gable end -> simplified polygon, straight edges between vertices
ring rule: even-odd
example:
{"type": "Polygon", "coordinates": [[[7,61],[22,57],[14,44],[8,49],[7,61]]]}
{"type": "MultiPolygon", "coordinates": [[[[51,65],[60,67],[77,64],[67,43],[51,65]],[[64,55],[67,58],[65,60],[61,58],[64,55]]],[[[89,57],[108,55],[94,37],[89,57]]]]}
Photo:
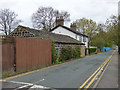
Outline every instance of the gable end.
{"type": "Polygon", "coordinates": [[[12,33],[11,31],[10,36],[17,37],[35,37],[36,35],[25,29],[20,27],[16,28],[12,33]]]}

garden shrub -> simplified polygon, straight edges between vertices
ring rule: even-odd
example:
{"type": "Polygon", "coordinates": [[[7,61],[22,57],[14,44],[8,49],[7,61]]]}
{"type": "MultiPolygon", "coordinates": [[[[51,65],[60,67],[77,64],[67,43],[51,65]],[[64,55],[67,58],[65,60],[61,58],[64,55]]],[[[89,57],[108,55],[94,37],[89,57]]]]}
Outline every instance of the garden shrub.
{"type": "Polygon", "coordinates": [[[80,46],[79,44],[78,47],[77,45],[75,49],[77,53],[76,59],[77,58],[79,58],[81,54],[81,53],[80,49],[81,51],[80,46]]]}
{"type": "Polygon", "coordinates": [[[89,48],[88,51],[89,49],[89,54],[94,53],[96,52],[96,48],[89,48]]]}
{"type": "Polygon", "coordinates": [[[55,63],[57,59],[57,55],[55,47],[55,43],[53,41],[52,43],[52,63],[55,63]]]}
{"type": "Polygon", "coordinates": [[[77,56],[77,52],[75,48],[73,48],[72,51],[72,58],[76,58],[77,56]]]}
{"type": "Polygon", "coordinates": [[[80,46],[75,46],[77,47],[73,48],[69,46],[68,47],[64,47],[61,51],[61,52],[60,56],[59,61],[63,61],[61,62],[72,59],[73,58],[79,58],[80,56],[80,46]]]}
{"type": "Polygon", "coordinates": [[[70,47],[66,47],[62,48],[60,56],[60,61],[63,61],[68,60],[72,58],[72,47],[68,46],[70,47]]]}

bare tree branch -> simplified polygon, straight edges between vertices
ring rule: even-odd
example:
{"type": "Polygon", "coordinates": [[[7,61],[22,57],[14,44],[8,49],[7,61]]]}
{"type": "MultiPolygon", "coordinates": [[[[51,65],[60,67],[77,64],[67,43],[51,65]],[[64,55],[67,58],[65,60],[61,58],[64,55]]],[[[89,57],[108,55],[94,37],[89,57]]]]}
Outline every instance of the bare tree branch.
{"type": "Polygon", "coordinates": [[[6,35],[10,34],[13,29],[16,28],[21,21],[22,20],[18,20],[15,18],[19,15],[15,14],[16,13],[8,9],[1,9],[0,12],[0,31],[3,31],[6,35]]]}
{"type": "Polygon", "coordinates": [[[37,29],[47,30],[48,31],[52,28],[53,28],[55,21],[56,17],[61,15],[62,16],[64,17],[62,18],[66,20],[64,21],[69,21],[70,20],[69,16],[70,18],[70,14],[68,12],[64,11],[60,12],[57,10],[55,10],[51,7],[42,7],[38,8],[38,9],[34,14],[33,12],[32,19],[33,27],[37,29]]]}

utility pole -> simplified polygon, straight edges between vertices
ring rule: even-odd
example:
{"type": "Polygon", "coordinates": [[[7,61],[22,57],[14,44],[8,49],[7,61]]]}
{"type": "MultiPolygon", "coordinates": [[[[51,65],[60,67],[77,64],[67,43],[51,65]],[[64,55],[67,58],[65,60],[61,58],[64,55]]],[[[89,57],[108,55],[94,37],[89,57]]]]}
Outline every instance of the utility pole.
{"type": "Polygon", "coordinates": [[[118,3],[118,20],[119,18],[118,23],[118,51],[120,55],[120,0],[118,3]]]}

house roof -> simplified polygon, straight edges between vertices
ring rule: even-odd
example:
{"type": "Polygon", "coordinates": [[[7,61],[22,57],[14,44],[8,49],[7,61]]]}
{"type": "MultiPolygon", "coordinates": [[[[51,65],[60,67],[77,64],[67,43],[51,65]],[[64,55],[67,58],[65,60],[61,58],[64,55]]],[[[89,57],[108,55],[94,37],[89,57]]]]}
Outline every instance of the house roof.
{"type": "Polygon", "coordinates": [[[50,32],[55,30],[56,28],[61,27],[66,29],[76,34],[81,35],[88,37],[88,36],[77,31],[69,28],[65,26],[61,25],[57,25],[57,26],[50,30],[50,32]]]}
{"type": "Polygon", "coordinates": [[[34,34],[36,36],[32,37],[29,38],[38,38],[50,40],[55,41],[57,43],[65,43],[78,44],[84,45],[85,44],[81,43],[77,40],[73,38],[72,38],[69,36],[57,34],[51,32],[40,30],[32,29],[28,27],[20,26],[17,27],[28,31],[34,34]]]}

